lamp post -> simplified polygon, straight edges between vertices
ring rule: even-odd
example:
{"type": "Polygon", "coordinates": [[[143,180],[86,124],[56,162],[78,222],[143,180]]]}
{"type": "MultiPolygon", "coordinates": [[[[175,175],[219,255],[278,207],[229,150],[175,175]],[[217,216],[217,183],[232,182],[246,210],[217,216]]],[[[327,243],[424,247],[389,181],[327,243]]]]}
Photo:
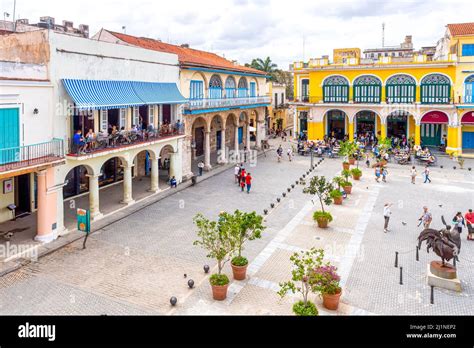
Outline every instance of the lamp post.
{"type": "Polygon", "coordinates": [[[311,162],[310,167],[312,170],[313,166],[313,161],[314,163],[313,154],[313,149],[311,146],[310,150],[311,154],[311,162]]]}

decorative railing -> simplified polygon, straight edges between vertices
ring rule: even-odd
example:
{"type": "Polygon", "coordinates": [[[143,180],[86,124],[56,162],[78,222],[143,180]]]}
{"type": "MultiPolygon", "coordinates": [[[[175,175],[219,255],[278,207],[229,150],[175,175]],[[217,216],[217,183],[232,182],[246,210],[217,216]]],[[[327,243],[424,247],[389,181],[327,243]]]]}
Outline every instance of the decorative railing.
{"type": "Polygon", "coordinates": [[[53,139],[52,141],[29,145],[10,148],[0,149],[0,172],[14,170],[28,167],[36,165],[46,164],[52,162],[62,159],[65,155],[64,150],[64,142],[60,139],[53,139]]]}
{"type": "Polygon", "coordinates": [[[186,110],[207,109],[225,107],[233,107],[249,105],[258,104],[270,104],[272,99],[268,96],[258,96],[256,97],[232,98],[203,99],[198,99],[190,100],[184,105],[184,109],[186,110]]]}
{"type": "MultiPolygon", "coordinates": [[[[380,104],[382,100],[376,99],[378,100],[372,102],[351,98],[350,99],[346,96],[304,96],[300,97],[295,97],[292,103],[307,103],[311,104],[326,103],[336,103],[343,104],[352,103],[356,104],[360,103],[365,104],[380,104]]],[[[431,99],[425,98],[421,101],[421,104],[453,104],[453,99],[449,97],[432,97],[431,99]]],[[[411,100],[410,101],[410,97],[405,98],[390,98],[386,97],[384,101],[388,104],[410,104],[419,103],[411,100]]],[[[369,98],[379,98],[374,96],[369,98]]]]}
{"type": "Polygon", "coordinates": [[[182,122],[179,127],[175,126],[162,126],[157,130],[128,131],[115,134],[104,134],[100,133],[92,139],[87,139],[83,138],[79,143],[74,143],[72,139],[68,139],[68,156],[83,156],[96,153],[105,152],[121,148],[125,149],[131,146],[148,143],[177,136],[184,135],[184,125],[182,122]]]}

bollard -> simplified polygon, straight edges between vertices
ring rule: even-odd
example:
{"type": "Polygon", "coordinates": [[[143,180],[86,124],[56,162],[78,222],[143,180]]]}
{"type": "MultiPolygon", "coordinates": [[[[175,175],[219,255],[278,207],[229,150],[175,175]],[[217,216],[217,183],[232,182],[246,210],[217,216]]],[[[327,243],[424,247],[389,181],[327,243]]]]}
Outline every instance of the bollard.
{"type": "Polygon", "coordinates": [[[455,269],[456,267],[456,256],[454,256],[453,259],[453,265],[455,269]]]}
{"type": "Polygon", "coordinates": [[[400,285],[403,285],[403,274],[402,276],[403,271],[403,267],[400,267],[400,285]]]}
{"type": "Polygon", "coordinates": [[[394,253],[396,254],[395,259],[395,268],[398,268],[398,252],[394,253]]]}
{"type": "Polygon", "coordinates": [[[416,250],[416,261],[419,261],[419,248],[417,245],[416,250]]]}
{"type": "Polygon", "coordinates": [[[430,303],[433,304],[434,304],[434,286],[431,286],[431,290],[430,303]]]}

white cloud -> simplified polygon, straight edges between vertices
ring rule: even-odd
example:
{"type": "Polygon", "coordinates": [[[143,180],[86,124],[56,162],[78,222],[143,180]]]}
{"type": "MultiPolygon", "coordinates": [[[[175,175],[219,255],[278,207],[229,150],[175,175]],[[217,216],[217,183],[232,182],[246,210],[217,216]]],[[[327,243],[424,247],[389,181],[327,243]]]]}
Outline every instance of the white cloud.
{"type": "MultiPolygon", "coordinates": [[[[352,47],[369,48],[381,45],[381,23],[386,22],[385,41],[386,45],[396,45],[403,41],[405,35],[412,35],[415,47],[433,45],[444,33],[446,24],[473,21],[474,5],[472,0],[395,1],[391,0],[209,0],[202,1],[190,0],[155,1],[151,0],[83,0],[74,2],[61,0],[17,0],[17,17],[28,18],[35,23],[41,16],[50,15],[60,22],[65,19],[73,21],[76,26],[81,23],[90,25],[91,34],[103,27],[120,32],[123,25],[127,27],[127,33],[138,36],[150,37],[177,44],[189,43],[192,47],[212,51],[243,63],[248,62],[253,58],[270,56],[280,67],[287,68],[289,63],[303,59],[303,36],[305,39],[305,59],[332,53],[332,48],[352,47]]],[[[2,11],[13,13],[13,0],[2,0],[2,11]]]]}

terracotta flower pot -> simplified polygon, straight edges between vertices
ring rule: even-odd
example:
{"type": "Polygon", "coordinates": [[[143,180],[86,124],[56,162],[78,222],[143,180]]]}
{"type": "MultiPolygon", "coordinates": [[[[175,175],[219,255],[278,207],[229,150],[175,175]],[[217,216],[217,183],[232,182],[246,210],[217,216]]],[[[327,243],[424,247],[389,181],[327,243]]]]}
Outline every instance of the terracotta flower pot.
{"type": "Polygon", "coordinates": [[[342,205],[343,199],[342,195],[341,197],[333,197],[334,203],[334,204],[338,205],[342,205]]]}
{"type": "Polygon", "coordinates": [[[231,263],[231,267],[233,272],[233,278],[236,280],[245,280],[246,276],[246,272],[248,265],[248,264],[244,266],[236,266],[232,264],[231,263]]]}
{"type": "Polygon", "coordinates": [[[356,158],[349,158],[349,163],[350,165],[354,165],[356,160],[354,159],[356,158]]]}
{"type": "Polygon", "coordinates": [[[346,194],[351,194],[352,186],[344,186],[343,188],[346,194]]]}
{"type": "Polygon", "coordinates": [[[350,163],[345,163],[344,161],[343,165],[343,169],[345,170],[349,170],[350,166],[350,163]]]}
{"type": "Polygon", "coordinates": [[[328,219],[324,218],[319,218],[318,220],[317,218],[317,223],[319,228],[327,228],[328,226],[328,219]]]}
{"type": "Polygon", "coordinates": [[[354,180],[360,180],[361,175],[358,175],[352,174],[354,180]]]}
{"type": "Polygon", "coordinates": [[[212,289],[213,297],[214,300],[222,301],[226,299],[227,293],[228,288],[229,284],[227,284],[222,286],[216,285],[211,285],[212,289]]]}
{"type": "Polygon", "coordinates": [[[332,295],[330,294],[322,294],[323,299],[323,303],[324,307],[330,310],[337,310],[339,305],[340,299],[341,293],[342,295],[342,290],[337,294],[332,295]]]}

